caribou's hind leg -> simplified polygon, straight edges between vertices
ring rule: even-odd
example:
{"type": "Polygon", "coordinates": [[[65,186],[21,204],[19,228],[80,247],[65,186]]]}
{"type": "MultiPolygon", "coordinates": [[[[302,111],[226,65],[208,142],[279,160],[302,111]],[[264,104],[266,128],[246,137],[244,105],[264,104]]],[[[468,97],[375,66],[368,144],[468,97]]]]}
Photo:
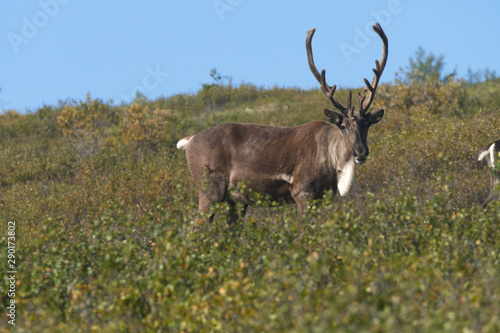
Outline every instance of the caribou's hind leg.
{"type": "Polygon", "coordinates": [[[500,198],[500,191],[498,187],[500,186],[500,174],[496,174],[495,172],[490,170],[490,192],[487,198],[483,204],[482,206],[484,210],[486,207],[490,202],[499,200],[500,198]]]}
{"type": "MultiPolygon", "coordinates": [[[[222,172],[218,171],[208,172],[208,177],[202,186],[199,192],[199,213],[208,213],[214,204],[222,202],[226,199],[227,195],[229,180],[227,176],[222,172]]],[[[209,216],[209,222],[212,222],[215,214],[214,213],[209,216]]]]}

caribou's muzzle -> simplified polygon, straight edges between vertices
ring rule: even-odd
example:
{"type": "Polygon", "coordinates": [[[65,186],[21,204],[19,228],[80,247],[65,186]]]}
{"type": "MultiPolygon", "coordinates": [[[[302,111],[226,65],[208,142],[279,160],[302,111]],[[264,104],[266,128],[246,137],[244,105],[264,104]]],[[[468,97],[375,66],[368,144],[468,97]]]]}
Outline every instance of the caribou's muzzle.
{"type": "Polygon", "coordinates": [[[367,156],[359,156],[355,157],[355,162],[358,164],[364,164],[366,162],[367,158],[367,156]]]}
{"type": "Polygon", "coordinates": [[[362,156],[364,157],[357,157],[353,160],[357,161],[355,162],[359,164],[364,164],[366,161],[366,156],[362,156]]]}
{"type": "Polygon", "coordinates": [[[354,153],[355,162],[358,164],[364,164],[366,161],[369,153],[368,149],[361,149],[361,150],[357,152],[355,148],[354,153]]]}

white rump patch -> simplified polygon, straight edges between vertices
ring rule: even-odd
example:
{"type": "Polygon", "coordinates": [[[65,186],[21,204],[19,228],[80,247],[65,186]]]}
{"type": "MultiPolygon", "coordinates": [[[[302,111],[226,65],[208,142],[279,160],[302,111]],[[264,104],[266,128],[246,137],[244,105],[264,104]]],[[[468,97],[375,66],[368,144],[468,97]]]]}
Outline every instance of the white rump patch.
{"type": "Polygon", "coordinates": [[[481,152],[478,157],[479,162],[480,161],[484,158],[486,158],[487,163],[489,167],[493,167],[494,163],[495,165],[497,161],[495,159],[495,143],[494,143],[490,145],[489,149],[486,150],[481,152]]]}
{"type": "Polygon", "coordinates": [[[355,164],[353,159],[351,159],[344,167],[342,170],[338,170],[338,175],[339,173],[337,187],[340,195],[343,196],[347,194],[351,187],[354,182],[355,175],[354,170],[355,164]]]}
{"type": "Polygon", "coordinates": [[[180,140],[177,144],[177,149],[186,149],[186,148],[193,136],[189,136],[191,137],[186,137],[180,140]]]}

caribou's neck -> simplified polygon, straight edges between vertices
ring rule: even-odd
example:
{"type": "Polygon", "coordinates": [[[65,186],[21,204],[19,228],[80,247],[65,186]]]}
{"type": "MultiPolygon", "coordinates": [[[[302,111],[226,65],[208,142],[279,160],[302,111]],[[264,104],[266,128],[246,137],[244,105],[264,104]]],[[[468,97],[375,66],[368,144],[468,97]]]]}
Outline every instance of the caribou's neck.
{"type": "Polygon", "coordinates": [[[353,154],[353,142],[347,139],[338,128],[332,126],[332,130],[330,132],[328,155],[331,163],[331,168],[337,172],[337,185],[338,191],[341,196],[345,196],[353,185],[355,180],[355,160],[353,154]]]}

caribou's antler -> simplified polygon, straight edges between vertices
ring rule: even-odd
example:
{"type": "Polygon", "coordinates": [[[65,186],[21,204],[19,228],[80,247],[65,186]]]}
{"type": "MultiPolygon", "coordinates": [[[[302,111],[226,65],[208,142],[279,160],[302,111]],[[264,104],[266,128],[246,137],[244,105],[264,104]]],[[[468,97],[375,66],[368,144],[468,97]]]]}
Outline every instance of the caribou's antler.
{"type": "Polygon", "coordinates": [[[379,35],[383,42],[383,50],[380,62],[377,59],[375,62],[376,68],[373,69],[374,74],[371,84],[365,77],[364,81],[367,87],[365,89],[368,93],[365,101],[365,97],[359,97],[362,95],[358,93],[358,98],[360,111],[361,115],[365,114],[373,101],[378,84],[381,76],[386,64],[388,55],[388,41],[387,37],[384,32],[379,23],[377,23],[371,28],[379,35]]]}
{"type": "Polygon", "coordinates": [[[330,87],[326,82],[325,74],[326,72],[323,68],[321,76],[314,63],[311,43],[313,36],[316,30],[315,28],[312,29],[308,30],[307,34],[306,43],[306,47],[308,59],[309,66],[313,74],[317,80],[320,84],[323,92],[331,102],[344,116],[348,116],[348,109],[337,100],[334,95],[336,88],[336,84],[330,87]]]}
{"type": "MultiPolygon", "coordinates": [[[[373,30],[379,35],[383,42],[383,51],[380,62],[376,60],[376,68],[373,69],[374,77],[371,83],[365,78],[364,81],[366,85],[365,91],[369,91],[365,97],[358,92],[357,96],[358,98],[359,110],[360,116],[364,116],[373,101],[378,84],[381,76],[386,64],[388,53],[388,39],[384,32],[378,23],[373,26],[373,30]]],[[[325,70],[323,69],[320,75],[314,63],[311,42],[316,29],[314,28],[307,31],[306,46],[309,66],[313,74],[320,84],[323,92],[335,107],[346,117],[352,117],[354,110],[351,106],[352,98],[352,92],[348,90],[347,107],[341,104],[334,96],[336,85],[330,86],[326,83],[325,70]]]]}

